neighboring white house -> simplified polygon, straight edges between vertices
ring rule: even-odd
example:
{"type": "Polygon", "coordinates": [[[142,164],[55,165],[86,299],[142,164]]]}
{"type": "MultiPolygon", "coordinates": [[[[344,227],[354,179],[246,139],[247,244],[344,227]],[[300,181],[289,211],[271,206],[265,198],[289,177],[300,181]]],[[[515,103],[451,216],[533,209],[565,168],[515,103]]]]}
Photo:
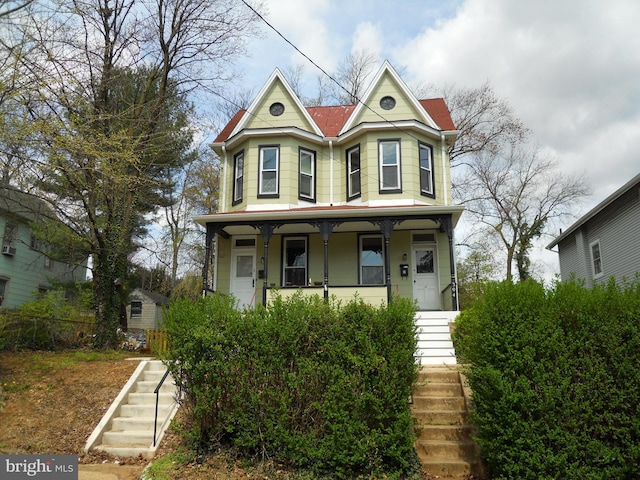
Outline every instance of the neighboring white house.
{"type": "Polygon", "coordinates": [[[169,299],[165,296],[138,288],[135,288],[129,296],[129,303],[127,306],[127,323],[128,331],[133,333],[143,331],[147,329],[158,329],[162,326],[163,310],[169,303],[169,299]]]}
{"type": "Polygon", "coordinates": [[[564,282],[574,276],[585,281],[585,285],[590,287],[596,283],[603,282],[614,276],[618,281],[633,280],[640,272],[640,174],[638,174],[559,235],[547,248],[552,249],[557,246],[559,255],[561,278],[564,282]]]}

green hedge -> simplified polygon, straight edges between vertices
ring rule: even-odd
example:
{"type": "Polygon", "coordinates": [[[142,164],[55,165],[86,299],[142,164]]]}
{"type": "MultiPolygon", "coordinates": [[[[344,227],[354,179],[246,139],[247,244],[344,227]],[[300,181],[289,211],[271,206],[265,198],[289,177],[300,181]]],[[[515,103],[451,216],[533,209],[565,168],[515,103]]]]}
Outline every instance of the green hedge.
{"type": "Polygon", "coordinates": [[[460,361],[469,364],[468,376],[474,399],[473,421],[478,428],[478,439],[484,459],[494,479],[623,479],[640,478],[640,283],[617,285],[612,281],[605,285],[587,289],[576,283],[558,283],[548,290],[533,282],[520,284],[503,283],[490,286],[481,302],[458,318],[454,340],[460,361]]]}
{"type": "Polygon", "coordinates": [[[234,298],[218,295],[197,301],[178,301],[163,316],[171,357],[170,370],[186,395],[184,403],[191,417],[191,438],[199,448],[210,449],[222,444],[236,448],[246,455],[260,455],[341,478],[380,473],[399,476],[414,467],[412,419],[408,401],[417,370],[413,355],[416,347],[415,308],[408,300],[396,299],[387,307],[375,308],[355,299],[343,307],[315,296],[305,297],[298,294],[286,300],[278,298],[268,306],[240,312],[234,308],[234,298]]]}

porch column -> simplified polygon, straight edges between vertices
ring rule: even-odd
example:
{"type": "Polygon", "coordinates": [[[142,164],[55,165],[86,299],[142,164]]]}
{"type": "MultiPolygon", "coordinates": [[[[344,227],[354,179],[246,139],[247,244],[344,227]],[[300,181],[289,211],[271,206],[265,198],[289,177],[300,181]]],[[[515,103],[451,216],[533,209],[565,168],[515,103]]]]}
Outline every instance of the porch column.
{"type": "Polygon", "coordinates": [[[226,238],[229,238],[224,231],[224,225],[218,224],[206,223],[205,256],[202,274],[203,279],[202,292],[203,297],[206,296],[206,293],[209,288],[209,280],[210,266],[212,262],[212,246],[215,235],[219,233],[226,238]]]}
{"type": "Polygon", "coordinates": [[[457,290],[457,282],[454,247],[454,234],[452,218],[450,215],[441,219],[441,230],[443,230],[447,233],[449,246],[450,271],[451,277],[451,284],[452,306],[453,310],[455,311],[459,310],[457,290]]]}
{"type": "Polygon", "coordinates": [[[212,225],[207,223],[206,226],[205,252],[205,256],[202,273],[203,282],[202,285],[202,296],[205,297],[208,288],[209,274],[209,267],[211,256],[211,246],[212,240],[214,235],[212,225]]]}
{"type": "Polygon", "coordinates": [[[321,235],[323,239],[324,251],[324,276],[323,281],[324,299],[328,301],[329,295],[328,287],[329,265],[329,260],[328,243],[329,237],[332,233],[334,227],[341,224],[343,222],[331,222],[324,220],[325,221],[312,223],[313,226],[318,227],[321,235]]]}
{"type": "Polygon", "coordinates": [[[264,245],[264,273],[262,293],[262,302],[265,306],[267,302],[268,269],[269,247],[269,242],[274,230],[277,226],[271,223],[267,222],[259,225],[258,227],[262,236],[264,245]]]}
{"type": "Polygon", "coordinates": [[[370,222],[378,225],[384,237],[385,259],[385,280],[387,291],[387,302],[390,303],[391,301],[392,288],[391,281],[391,270],[390,247],[390,237],[393,231],[395,223],[396,224],[401,222],[398,220],[385,219],[378,221],[374,221],[370,222]]]}

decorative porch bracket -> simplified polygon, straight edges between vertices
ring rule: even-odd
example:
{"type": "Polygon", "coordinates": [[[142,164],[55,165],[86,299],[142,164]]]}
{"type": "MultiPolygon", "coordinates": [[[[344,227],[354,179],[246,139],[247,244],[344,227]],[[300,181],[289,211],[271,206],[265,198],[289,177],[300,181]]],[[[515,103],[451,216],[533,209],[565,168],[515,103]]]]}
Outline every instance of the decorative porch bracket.
{"type": "Polygon", "coordinates": [[[341,221],[330,221],[324,220],[320,222],[310,222],[311,225],[319,229],[319,231],[323,239],[324,251],[324,276],[323,281],[324,299],[327,300],[329,295],[328,289],[329,261],[328,242],[329,238],[332,233],[334,228],[342,223],[341,221]]]}
{"type": "Polygon", "coordinates": [[[402,222],[402,220],[386,219],[381,220],[370,220],[370,223],[379,226],[384,238],[385,250],[385,280],[387,291],[387,303],[391,302],[392,285],[391,284],[391,270],[390,247],[390,237],[393,231],[394,226],[402,222]]]}
{"type": "Polygon", "coordinates": [[[451,215],[447,216],[443,216],[440,220],[440,231],[447,233],[449,246],[450,274],[451,278],[452,309],[456,311],[459,309],[457,292],[456,271],[454,248],[454,235],[453,224],[451,215]]]}

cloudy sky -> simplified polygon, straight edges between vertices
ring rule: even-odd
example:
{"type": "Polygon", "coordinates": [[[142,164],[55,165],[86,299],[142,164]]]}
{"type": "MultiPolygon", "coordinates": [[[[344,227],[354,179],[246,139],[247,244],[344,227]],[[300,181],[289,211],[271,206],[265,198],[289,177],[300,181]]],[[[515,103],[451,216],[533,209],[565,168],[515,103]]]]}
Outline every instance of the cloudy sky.
{"type": "MultiPolygon", "coordinates": [[[[532,132],[531,139],[558,158],[564,172],[586,174],[594,193],[575,214],[580,216],[640,172],[640,2],[636,0],[517,0],[265,0],[268,21],[303,52],[327,71],[332,71],[351,51],[366,48],[401,71],[408,84],[432,84],[438,87],[450,85],[475,87],[487,80],[499,96],[508,99],[517,115],[532,132]]],[[[305,65],[307,87],[313,89],[319,71],[264,24],[264,37],[249,43],[250,57],[239,64],[246,86],[254,86],[256,93],[276,67],[286,69],[298,64],[305,65]]],[[[558,262],[552,253],[550,264],[558,262]]]]}

